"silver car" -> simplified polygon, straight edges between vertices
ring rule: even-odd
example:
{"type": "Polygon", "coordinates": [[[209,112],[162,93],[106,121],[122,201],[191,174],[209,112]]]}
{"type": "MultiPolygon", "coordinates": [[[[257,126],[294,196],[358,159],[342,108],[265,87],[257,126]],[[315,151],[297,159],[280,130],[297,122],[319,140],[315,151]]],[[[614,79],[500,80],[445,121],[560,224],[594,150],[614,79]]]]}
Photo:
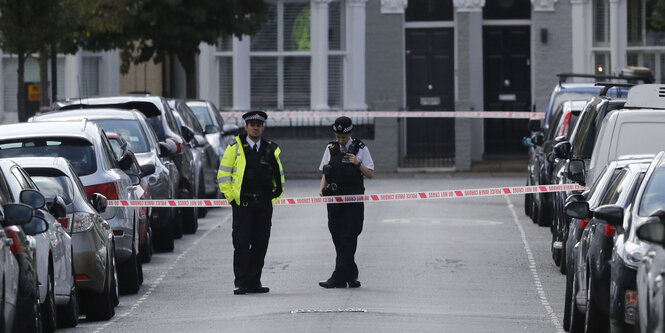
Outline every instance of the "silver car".
{"type": "MultiPolygon", "coordinates": [[[[55,156],[67,158],[84,186],[88,197],[92,199],[94,193],[100,193],[110,200],[138,200],[127,189],[134,185],[131,178],[123,171],[124,159],[117,160],[103,130],[92,122],[85,120],[76,122],[43,122],[23,123],[0,126],[0,157],[8,158],[38,156],[55,156]]],[[[138,259],[138,209],[134,207],[110,207],[102,213],[102,217],[108,222],[113,229],[119,288],[124,293],[137,293],[141,283],[142,262],[138,259]]]]}
{"type": "Polygon", "coordinates": [[[19,165],[8,159],[0,159],[0,168],[5,176],[10,191],[15,202],[28,204],[35,209],[35,215],[45,220],[49,226],[47,232],[32,236],[36,244],[37,275],[39,283],[39,293],[42,306],[41,310],[42,324],[46,330],[55,330],[57,319],[60,319],[60,326],[73,327],[78,323],[78,299],[73,267],[73,250],[71,238],[69,234],[70,230],[63,227],[58,219],[64,217],[65,208],[62,202],[58,202],[56,197],[50,197],[51,204],[48,210],[44,196],[39,192],[39,188],[19,165]]]}
{"type": "Polygon", "coordinates": [[[214,149],[218,156],[218,161],[221,161],[225,150],[228,145],[234,142],[234,138],[239,132],[239,127],[235,124],[225,124],[220,112],[212,102],[204,100],[185,100],[186,104],[192,111],[195,115],[198,121],[205,131],[205,136],[214,149]]]}
{"type": "MultiPolygon", "coordinates": [[[[151,168],[150,165],[154,166],[155,171],[145,176],[148,182],[151,199],[171,199],[179,197],[177,185],[180,177],[173,158],[176,152],[176,148],[172,141],[168,140],[160,142],[145,116],[141,112],[133,110],[107,109],[85,109],[84,112],[78,111],[64,111],[51,113],[35,117],[36,121],[80,121],[84,118],[101,126],[103,130],[120,134],[128,143],[137,160],[142,168],[151,168]]],[[[174,239],[172,230],[176,219],[180,218],[175,207],[153,207],[151,211],[150,224],[152,231],[152,239],[156,252],[169,252],[173,250],[174,244],[174,239]]]]}
{"type": "Polygon", "coordinates": [[[111,318],[114,314],[117,280],[113,252],[113,232],[108,222],[103,219],[99,212],[106,210],[106,198],[99,194],[93,194],[92,202],[88,197],[83,185],[68,161],[61,157],[25,157],[12,159],[27,172],[43,194],[47,197],[58,195],[62,198],[67,208],[67,214],[63,221],[71,232],[74,255],[74,267],[81,308],[89,320],[106,320],[111,318]],[[95,203],[98,207],[94,208],[91,203],[95,203]]]}

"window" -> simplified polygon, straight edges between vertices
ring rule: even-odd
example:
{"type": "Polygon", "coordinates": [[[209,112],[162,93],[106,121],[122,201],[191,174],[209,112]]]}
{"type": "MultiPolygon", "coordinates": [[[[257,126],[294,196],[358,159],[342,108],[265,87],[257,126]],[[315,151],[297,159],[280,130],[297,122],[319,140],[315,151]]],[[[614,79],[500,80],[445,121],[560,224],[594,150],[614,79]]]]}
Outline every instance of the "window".
{"type": "Polygon", "coordinates": [[[81,97],[97,96],[100,95],[99,78],[99,70],[100,56],[82,56],[82,67],[81,82],[79,82],[81,91],[81,97]]]}
{"type": "Polygon", "coordinates": [[[531,19],[531,2],[528,0],[493,0],[491,1],[486,1],[483,10],[483,19],[487,20],[508,19],[531,19]]]}
{"type": "Polygon", "coordinates": [[[216,54],[219,73],[219,99],[218,103],[222,110],[229,110],[233,108],[233,37],[227,35],[219,38],[216,47],[216,54]]]}
{"type": "Polygon", "coordinates": [[[409,22],[416,21],[452,21],[454,15],[453,4],[452,0],[409,0],[405,13],[405,21],[409,22]]]}
{"type": "Polygon", "coordinates": [[[661,167],[655,169],[648,182],[642,196],[638,214],[640,216],[648,216],[659,210],[665,210],[665,168],[661,167]]]}
{"type": "Polygon", "coordinates": [[[593,46],[609,46],[609,2],[606,0],[593,0],[593,46]]]}
{"type": "Polygon", "coordinates": [[[661,82],[665,77],[665,45],[665,33],[660,25],[662,20],[658,15],[657,4],[657,0],[627,0],[627,39],[628,44],[627,55],[627,65],[632,66],[640,66],[650,68],[654,75],[656,82],[661,82]]]}

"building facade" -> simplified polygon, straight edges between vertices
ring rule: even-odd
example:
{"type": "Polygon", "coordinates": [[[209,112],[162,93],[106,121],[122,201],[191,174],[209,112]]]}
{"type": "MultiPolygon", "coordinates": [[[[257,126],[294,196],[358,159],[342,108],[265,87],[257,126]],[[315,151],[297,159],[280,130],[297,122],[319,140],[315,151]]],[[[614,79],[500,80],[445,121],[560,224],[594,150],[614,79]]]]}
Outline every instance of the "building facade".
{"type": "MultiPolygon", "coordinates": [[[[221,38],[216,45],[201,45],[198,60],[198,93],[200,98],[211,100],[222,110],[352,110],[411,111],[426,110],[449,111],[544,111],[551,90],[557,82],[556,74],[561,72],[612,73],[631,64],[652,68],[658,83],[665,72],[665,35],[651,26],[649,17],[655,0],[267,0],[268,18],[253,36],[221,38]]],[[[526,157],[526,150],[519,142],[526,133],[525,120],[479,119],[412,119],[362,118],[353,120],[359,125],[356,135],[368,144],[379,171],[416,170],[467,170],[475,160],[526,157]]],[[[120,76],[117,52],[93,53],[82,51],[76,55],[61,57],[58,63],[58,97],[110,95],[135,91],[147,91],[184,98],[184,74],[178,65],[134,67],[129,75],[120,76]],[[170,77],[168,84],[161,78],[170,77]]],[[[333,138],[328,126],[335,119],[269,120],[266,134],[283,146],[285,169],[294,172],[315,172],[325,144],[333,138]]],[[[16,61],[11,55],[1,54],[0,100],[6,120],[16,111],[16,61]]],[[[38,80],[36,61],[28,60],[26,81],[38,80]]]]}

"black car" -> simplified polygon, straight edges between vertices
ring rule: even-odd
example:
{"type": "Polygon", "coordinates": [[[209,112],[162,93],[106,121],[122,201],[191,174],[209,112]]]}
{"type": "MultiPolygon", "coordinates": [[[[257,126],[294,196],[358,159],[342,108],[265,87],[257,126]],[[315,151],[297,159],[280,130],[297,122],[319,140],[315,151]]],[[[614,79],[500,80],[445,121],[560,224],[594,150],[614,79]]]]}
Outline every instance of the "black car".
{"type": "MultiPolygon", "coordinates": [[[[82,99],[76,99],[57,102],[51,107],[55,110],[83,110],[93,108],[109,108],[114,109],[137,110],[145,115],[158,138],[160,142],[172,141],[176,146],[176,153],[173,157],[178,171],[179,177],[176,186],[178,199],[194,199],[196,194],[195,189],[196,178],[195,169],[192,164],[193,158],[192,152],[187,143],[192,138],[193,133],[186,131],[179,127],[175,117],[165,98],[159,96],[145,95],[126,95],[111,97],[94,97],[82,99]]],[[[172,233],[175,238],[181,238],[183,229],[183,221],[193,224],[197,224],[198,214],[196,207],[186,207],[178,210],[180,217],[174,220],[172,233]]],[[[155,232],[154,236],[156,241],[163,236],[155,232]]]]}
{"type": "Polygon", "coordinates": [[[578,283],[572,286],[567,286],[567,290],[576,290],[569,301],[572,307],[577,303],[577,309],[587,311],[583,321],[575,319],[570,327],[571,332],[581,332],[583,327],[587,332],[600,332],[609,330],[609,317],[610,263],[616,228],[606,223],[608,217],[605,213],[609,205],[616,205],[625,209],[629,207],[643,178],[651,158],[642,159],[637,158],[612,162],[606,172],[612,172],[611,179],[607,186],[605,193],[598,199],[590,203],[583,201],[569,203],[566,207],[567,212],[577,219],[587,219],[593,217],[587,224],[574,248],[574,263],[567,262],[568,269],[573,270],[575,275],[572,279],[578,283]]]}
{"type": "MultiPolygon", "coordinates": [[[[557,161],[552,180],[552,184],[563,184],[578,183],[584,186],[584,170],[571,170],[569,164],[572,159],[590,160],[594,145],[597,132],[603,119],[610,111],[622,108],[627,100],[623,99],[615,99],[601,94],[589,102],[580,115],[576,126],[569,141],[560,142],[553,147],[553,154],[557,161]],[[570,171],[579,171],[576,174],[570,171]]],[[[568,233],[568,228],[571,221],[564,211],[567,198],[571,195],[580,193],[577,191],[567,191],[565,192],[556,192],[553,196],[553,212],[551,228],[552,236],[551,249],[554,262],[559,267],[561,272],[565,274],[566,247],[564,247],[568,233]]]]}

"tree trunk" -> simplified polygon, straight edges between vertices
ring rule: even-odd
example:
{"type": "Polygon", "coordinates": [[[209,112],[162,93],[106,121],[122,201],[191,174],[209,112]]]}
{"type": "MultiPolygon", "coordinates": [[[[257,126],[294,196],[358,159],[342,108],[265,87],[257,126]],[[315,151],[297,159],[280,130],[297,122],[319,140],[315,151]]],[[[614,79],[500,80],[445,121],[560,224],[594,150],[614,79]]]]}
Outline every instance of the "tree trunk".
{"type": "Polygon", "coordinates": [[[186,97],[189,99],[197,99],[197,77],[196,73],[195,52],[178,52],[177,56],[185,71],[186,77],[186,97]]]}
{"type": "Polygon", "coordinates": [[[50,105],[49,90],[48,68],[49,56],[49,51],[47,47],[43,47],[39,52],[39,59],[38,59],[40,75],[40,106],[44,107],[48,107],[50,105]]]}
{"type": "Polygon", "coordinates": [[[17,68],[18,75],[18,91],[17,95],[18,115],[18,122],[26,122],[29,117],[26,113],[25,96],[26,96],[24,75],[25,67],[25,63],[26,55],[22,52],[18,51],[18,70],[17,68]]]}

